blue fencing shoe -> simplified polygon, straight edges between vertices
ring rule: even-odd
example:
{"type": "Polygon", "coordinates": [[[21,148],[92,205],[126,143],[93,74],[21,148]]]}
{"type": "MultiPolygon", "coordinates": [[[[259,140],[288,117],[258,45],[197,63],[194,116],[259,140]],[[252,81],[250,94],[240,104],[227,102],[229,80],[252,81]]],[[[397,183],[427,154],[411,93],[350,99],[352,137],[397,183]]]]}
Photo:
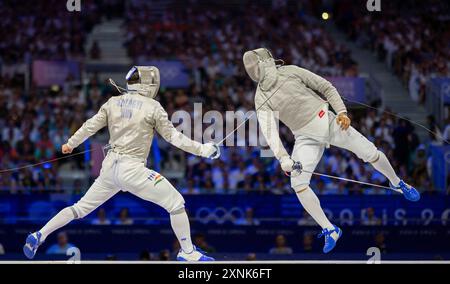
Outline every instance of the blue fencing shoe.
{"type": "Polygon", "coordinates": [[[42,234],[39,232],[34,232],[36,233],[32,233],[27,236],[25,245],[23,247],[23,251],[25,255],[28,259],[33,259],[39,246],[40,246],[42,242],[41,241],[42,234]]]}
{"type": "Polygon", "coordinates": [[[215,259],[211,257],[206,256],[206,255],[202,250],[197,248],[194,245],[193,251],[189,253],[184,252],[181,248],[177,256],[177,261],[214,261],[215,259]]]}
{"type": "Polygon", "coordinates": [[[337,241],[341,236],[342,234],[342,230],[338,227],[334,225],[333,224],[334,229],[330,230],[326,228],[322,230],[322,231],[318,236],[320,239],[323,235],[325,238],[325,243],[323,248],[323,252],[326,253],[331,252],[329,251],[333,250],[336,245],[337,241]]]}
{"type": "Polygon", "coordinates": [[[410,201],[416,202],[416,201],[420,200],[420,193],[413,187],[407,184],[402,180],[398,183],[400,184],[396,187],[391,184],[391,188],[394,190],[398,191],[400,190],[403,194],[406,199],[410,201]]]}

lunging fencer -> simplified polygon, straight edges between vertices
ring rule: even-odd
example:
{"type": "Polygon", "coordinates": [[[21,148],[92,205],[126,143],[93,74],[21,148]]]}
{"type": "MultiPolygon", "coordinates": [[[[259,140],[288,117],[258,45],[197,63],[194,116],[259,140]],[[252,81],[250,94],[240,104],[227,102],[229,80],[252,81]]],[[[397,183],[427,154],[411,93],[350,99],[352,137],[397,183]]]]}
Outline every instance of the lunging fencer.
{"type": "Polygon", "coordinates": [[[182,196],[165,177],[145,166],[150,149],[155,130],[167,141],[173,145],[185,151],[202,157],[216,159],[220,154],[219,148],[212,143],[201,144],[188,138],[176,130],[169,119],[168,115],[159,102],[154,99],[158,92],[160,85],[160,77],[159,70],[153,66],[135,66],[126,74],[127,86],[126,92],[118,96],[111,97],[100,109],[98,113],[84,123],[62,147],[62,153],[68,154],[103,127],[108,126],[111,148],[104,159],[99,177],[95,181],[83,197],[72,206],[64,208],[55,216],[40,230],[29,235],[23,248],[24,253],[30,260],[34,257],[38,248],[52,232],[64,226],[74,219],[83,218],[120,191],[127,191],[143,199],[154,203],[164,208],[170,215],[171,226],[181,246],[177,259],[181,261],[211,261],[215,259],[205,255],[192,244],[188,217],[185,210],[185,202],[182,196]]]}
{"type": "Polygon", "coordinates": [[[342,234],[342,230],[330,222],[322,209],[318,198],[309,185],[311,177],[325,149],[331,145],[351,151],[366,163],[371,163],[374,168],[385,176],[390,182],[392,189],[401,192],[407,200],[417,201],[421,198],[419,192],[399,178],[384,153],[378,150],[374,144],[352,127],[350,119],[347,115],[347,109],[335,87],[327,80],[307,70],[294,65],[278,66],[269,50],[262,48],[248,51],[243,55],[243,62],[247,73],[252,80],[258,83],[255,98],[255,106],[261,130],[270,148],[280,163],[282,170],[291,174],[291,186],[295,191],[300,202],[304,208],[322,228],[322,232],[319,237],[324,236],[325,240],[323,252],[327,253],[331,251],[342,234]],[[288,154],[280,139],[277,127],[277,118],[289,128],[295,137],[295,144],[292,155],[288,154]],[[328,109],[330,104],[336,114],[328,109]]]}

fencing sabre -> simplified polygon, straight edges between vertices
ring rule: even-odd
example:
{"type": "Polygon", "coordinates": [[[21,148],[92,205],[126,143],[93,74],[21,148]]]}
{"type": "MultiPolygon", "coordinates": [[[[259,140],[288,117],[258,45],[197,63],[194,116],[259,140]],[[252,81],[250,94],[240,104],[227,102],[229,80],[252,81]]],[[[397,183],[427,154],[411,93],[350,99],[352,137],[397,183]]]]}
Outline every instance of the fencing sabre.
{"type": "Polygon", "coordinates": [[[19,167],[11,168],[0,170],[0,174],[3,173],[15,171],[24,169],[37,166],[48,163],[56,162],[56,161],[68,158],[75,156],[84,154],[93,151],[93,149],[89,149],[84,151],[83,151],[65,156],[48,160],[40,162],[19,167]]]}
{"type": "Polygon", "coordinates": [[[125,88],[118,86],[112,78],[109,78],[109,83],[117,89],[120,94],[124,93],[122,92],[124,91],[128,91],[125,88]]]}
{"type": "Polygon", "coordinates": [[[292,76],[288,76],[277,88],[259,107],[243,121],[238,125],[220,141],[217,143],[216,144],[216,145],[220,145],[229,137],[241,127],[256,114],[258,110],[268,102],[278,91],[284,84],[288,79],[292,78],[292,76]]]}
{"type": "Polygon", "coordinates": [[[436,136],[436,137],[440,137],[445,144],[450,145],[450,142],[443,137],[439,134],[433,131],[427,127],[413,120],[407,118],[403,116],[375,107],[369,105],[361,102],[342,97],[342,99],[351,103],[357,104],[362,106],[368,108],[375,110],[380,111],[387,114],[409,122],[419,127],[436,136]]]}
{"type": "MultiPolygon", "coordinates": [[[[358,184],[387,189],[391,189],[400,193],[402,193],[403,192],[399,189],[389,187],[377,184],[365,182],[360,181],[346,178],[337,176],[320,173],[308,171],[303,169],[302,164],[299,162],[294,161],[293,167],[292,165],[293,170],[297,175],[302,173],[302,172],[318,176],[325,177],[337,180],[356,183],[358,184]]],[[[286,172],[285,173],[286,176],[291,176],[291,174],[286,172]]]]}
{"type": "MultiPolygon", "coordinates": [[[[40,162],[12,168],[4,169],[0,169],[0,174],[8,172],[11,172],[33,167],[42,165],[48,163],[52,163],[61,160],[80,155],[94,151],[94,149],[92,148],[83,151],[67,155],[60,157],[47,160],[40,162]]],[[[111,145],[107,144],[101,148],[105,157],[105,151],[107,151],[111,149],[111,145]]]]}
{"type": "MultiPolygon", "coordinates": [[[[298,162],[295,162],[293,167],[294,171],[295,171],[299,174],[302,172],[322,177],[325,177],[337,180],[355,183],[368,186],[386,189],[390,189],[401,193],[403,192],[399,189],[372,183],[359,181],[357,180],[342,177],[331,175],[303,170],[302,168],[298,169],[299,168],[294,168],[298,162]]],[[[291,176],[287,174],[286,172],[286,175],[291,176]]]]}

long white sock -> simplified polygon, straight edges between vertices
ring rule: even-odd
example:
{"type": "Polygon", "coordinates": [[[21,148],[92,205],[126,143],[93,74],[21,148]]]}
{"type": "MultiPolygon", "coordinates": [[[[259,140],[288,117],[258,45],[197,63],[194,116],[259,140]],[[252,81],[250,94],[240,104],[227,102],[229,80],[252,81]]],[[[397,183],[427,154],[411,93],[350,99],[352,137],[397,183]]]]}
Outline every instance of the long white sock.
{"type": "Polygon", "coordinates": [[[74,219],[75,217],[73,212],[71,208],[67,207],[63,209],[56,215],[39,231],[42,235],[41,239],[42,243],[47,237],[50,234],[56,230],[64,226],[74,219]]]}
{"type": "Polygon", "coordinates": [[[188,217],[185,211],[183,210],[182,212],[170,214],[170,219],[172,228],[179,242],[182,249],[185,253],[189,253],[193,251],[193,245],[191,239],[190,226],[188,217]]]}
{"type": "Polygon", "coordinates": [[[384,153],[380,151],[378,151],[379,153],[379,157],[377,161],[373,163],[372,164],[375,169],[381,173],[389,180],[392,185],[396,186],[400,183],[400,179],[396,174],[389,161],[384,153]]]}
{"type": "MultiPolygon", "coordinates": [[[[328,219],[321,207],[320,202],[317,196],[309,186],[305,189],[295,189],[298,198],[303,207],[322,228],[323,229],[327,229],[331,230],[335,228],[328,219]]],[[[336,239],[338,235],[336,233],[332,233],[331,236],[336,239]]]]}

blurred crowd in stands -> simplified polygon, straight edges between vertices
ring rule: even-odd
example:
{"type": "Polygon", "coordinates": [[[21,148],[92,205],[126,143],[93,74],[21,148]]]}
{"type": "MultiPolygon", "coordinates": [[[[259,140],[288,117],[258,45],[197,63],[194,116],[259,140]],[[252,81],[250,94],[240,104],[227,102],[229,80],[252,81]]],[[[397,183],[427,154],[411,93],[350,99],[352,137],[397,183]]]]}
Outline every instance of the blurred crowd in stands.
{"type": "MultiPolygon", "coordinates": [[[[203,88],[216,93],[227,78],[243,75],[242,60],[243,51],[264,46],[270,47],[275,58],[281,58],[286,62],[301,66],[324,76],[357,76],[357,64],[353,61],[347,48],[335,42],[329,34],[307,13],[310,9],[309,2],[295,3],[294,7],[284,5],[274,8],[255,1],[239,6],[225,8],[221,5],[214,6],[196,5],[177,2],[161,17],[152,19],[153,8],[151,2],[136,0],[130,5],[126,13],[127,46],[129,54],[136,62],[154,59],[178,58],[182,60],[194,71],[197,89],[203,88]]],[[[244,78],[233,78],[232,82],[239,83],[244,78]]]]}
{"type": "MultiPolygon", "coordinates": [[[[246,112],[253,109],[254,84],[247,77],[242,65],[242,51],[260,46],[270,46],[275,58],[281,58],[286,62],[304,67],[324,76],[354,76],[358,74],[357,64],[352,60],[350,51],[334,42],[330,35],[305,12],[310,10],[309,3],[301,3],[299,7],[281,6],[270,11],[261,5],[252,5],[232,9],[206,8],[202,6],[175,6],[158,21],[147,21],[147,28],[142,28],[142,20],[151,18],[151,7],[141,5],[143,1],[135,1],[136,6],[131,6],[127,13],[127,44],[129,55],[137,61],[153,58],[181,58],[190,68],[193,74],[191,87],[188,91],[166,92],[160,98],[170,115],[174,110],[183,109],[192,112],[192,101],[203,101],[203,111],[218,110],[222,112],[235,110],[246,112]]],[[[216,192],[242,192],[251,191],[281,193],[290,192],[289,179],[282,174],[276,161],[272,159],[259,159],[259,149],[237,147],[224,148],[221,160],[212,162],[191,157],[187,164],[188,183],[182,189],[185,193],[216,192]]],[[[430,169],[426,151],[419,141],[411,124],[391,116],[369,111],[367,116],[355,114],[353,125],[367,136],[391,158],[403,177],[408,178],[422,190],[431,188],[429,182],[430,169]]],[[[371,182],[386,183],[385,179],[373,170],[370,165],[364,165],[348,152],[333,149],[328,152],[318,169],[326,173],[371,182]]],[[[342,183],[338,185],[332,180],[315,179],[316,187],[321,194],[358,192],[360,187],[342,183]]],[[[283,128],[280,132],[287,144],[293,145],[293,137],[283,128]]],[[[385,191],[368,191],[372,193],[381,193],[385,191]]]]}
{"type": "Polygon", "coordinates": [[[0,2],[0,35],[2,39],[0,46],[0,63],[7,66],[13,64],[28,63],[34,59],[43,59],[62,60],[66,59],[83,60],[86,55],[84,48],[86,37],[95,25],[100,22],[103,11],[97,1],[91,0],[83,0],[83,13],[72,13],[68,15],[66,7],[66,1],[50,0],[37,2],[30,0],[22,0],[18,6],[17,1],[4,0],[0,2]]]}
{"type": "Polygon", "coordinates": [[[381,13],[371,13],[363,10],[366,5],[352,5],[355,1],[345,0],[336,2],[335,12],[338,25],[345,30],[350,38],[359,44],[372,50],[391,68],[409,91],[411,98],[415,101],[422,104],[426,101],[426,84],[431,77],[450,77],[450,3],[446,1],[433,0],[429,1],[384,1],[381,13]]]}
{"type": "MultiPolygon", "coordinates": [[[[112,93],[107,91],[107,87],[98,85],[94,79],[84,91],[79,87],[66,86],[41,89],[32,89],[27,95],[22,88],[17,85],[12,78],[2,77],[0,81],[0,126],[1,132],[0,157],[2,169],[13,168],[61,157],[60,151],[62,144],[66,143],[71,134],[75,132],[87,118],[93,115],[112,93]]],[[[0,174],[0,189],[10,189],[12,192],[32,189],[39,191],[61,189],[61,182],[58,169],[65,164],[51,163],[47,163],[37,166],[15,171],[4,172],[0,174]]],[[[73,157],[68,170],[75,168],[82,169],[89,166],[83,163],[84,156],[73,157]]]]}
{"type": "MultiPolygon", "coordinates": [[[[296,64],[325,76],[358,76],[358,67],[347,48],[336,43],[331,37],[308,13],[308,2],[299,4],[295,9],[281,5],[271,10],[250,2],[251,6],[223,8],[219,6],[206,8],[201,5],[176,5],[160,19],[152,18],[152,7],[139,0],[131,3],[125,11],[126,46],[130,55],[137,63],[141,60],[174,58],[181,59],[187,66],[191,76],[191,87],[181,90],[161,90],[158,99],[170,115],[181,109],[193,113],[193,102],[203,102],[203,113],[209,110],[246,112],[254,109],[254,84],[246,75],[241,62],[243,51],[261,46],[271,47],[275,58],[282,58],[286,64],[296,64]]],[[[24,90],[22,80],[4,73],[0,78],[0,127],[1,131],[0,158],[2,169],[18,167],[48,159],[61,157],[59,149],[82,123],[96,112],[105,100],[118,93],[94,75],[86,86],[73,85],[69,82],[63,86],[41,89],[32,87],[28,93],[24,90]]],[[[259,147],[223,147],[221,159],[212,161],[181,153],[159,139],[162,154],[161,167],[163,173],[183,172],[185,178],[172,181],[184,194],[213,193],[246,193],[250,192],[282,194],[291,192],[289,180],[282,172],[277,161],[272,158],[259,158],[259,147]]],[[[30,10],[13,7],[2,1],[0,34],[5,38],[16,39],[0,43],[0,55],[2,62],[20,62],[29,58],[49,58],[53,59],[82,58],[86,53],[83,47],[86,35],[100,19],[98,1],[83,1],[84,14],[75,20],[52,7],[55,1],[46,1],[36,5],[41,13],[30,14],[30,10]],[[23,21],[22,27],[10,28],[9,21],[23,21]]],[[[389,115],[360,109],[351,111],[353,125],[385,152],[402,178],[415,185],[422,191],[434,192],[430,183],[431,167],[427,149],[419,140],[412,125],[408,122],[389,115]]],[[[64,188],[61,176],[62,171],[83,170],[89,167],[82,155],[72,159],[11,172],[0,173],[0,188],[14,192],[60,190],[64,188]]],[[[317,170],[327,174],[387,185],[386,179],[352,154],[332,147],[325,154],[317,170]]],[[[312,184],[319,194],[385,194],[386,190],[362,189],[359,185],[314,177],[312,184]]],[[[283,126],[279,132],[289,150],[295,140],[283,126]]],[[[439,67],[448,72],[438,61],[448,50],[440,49],[429,68],[439,67]]],[[[399,59],[392,53],[386,57],[394,63],[399,59]]],[[[347,27],[350,34],[358,23],[357,18],[354,25],[347,27]]],[[[400,64],[401,68],[414,65],[410,59],[410,64],[400,64]]],[[[382,40],[366,41],[376,43],[378,48],[382,40]]],[[[376,28],[370,24],[361,24],[361,29],[366,26],[376,28]]],[[[426,52],[426,48],[419,47],[419,52],[426,52]]],[[[434,38],[422,39],[423,44],[434,38]]],[[[389,26],[397,25],[398,18],[389,26]]],[[[398,26],[410,27],[402,22],[398,26]]],[[[438,46],[442,39],[435,39],[438,46]]]]}

